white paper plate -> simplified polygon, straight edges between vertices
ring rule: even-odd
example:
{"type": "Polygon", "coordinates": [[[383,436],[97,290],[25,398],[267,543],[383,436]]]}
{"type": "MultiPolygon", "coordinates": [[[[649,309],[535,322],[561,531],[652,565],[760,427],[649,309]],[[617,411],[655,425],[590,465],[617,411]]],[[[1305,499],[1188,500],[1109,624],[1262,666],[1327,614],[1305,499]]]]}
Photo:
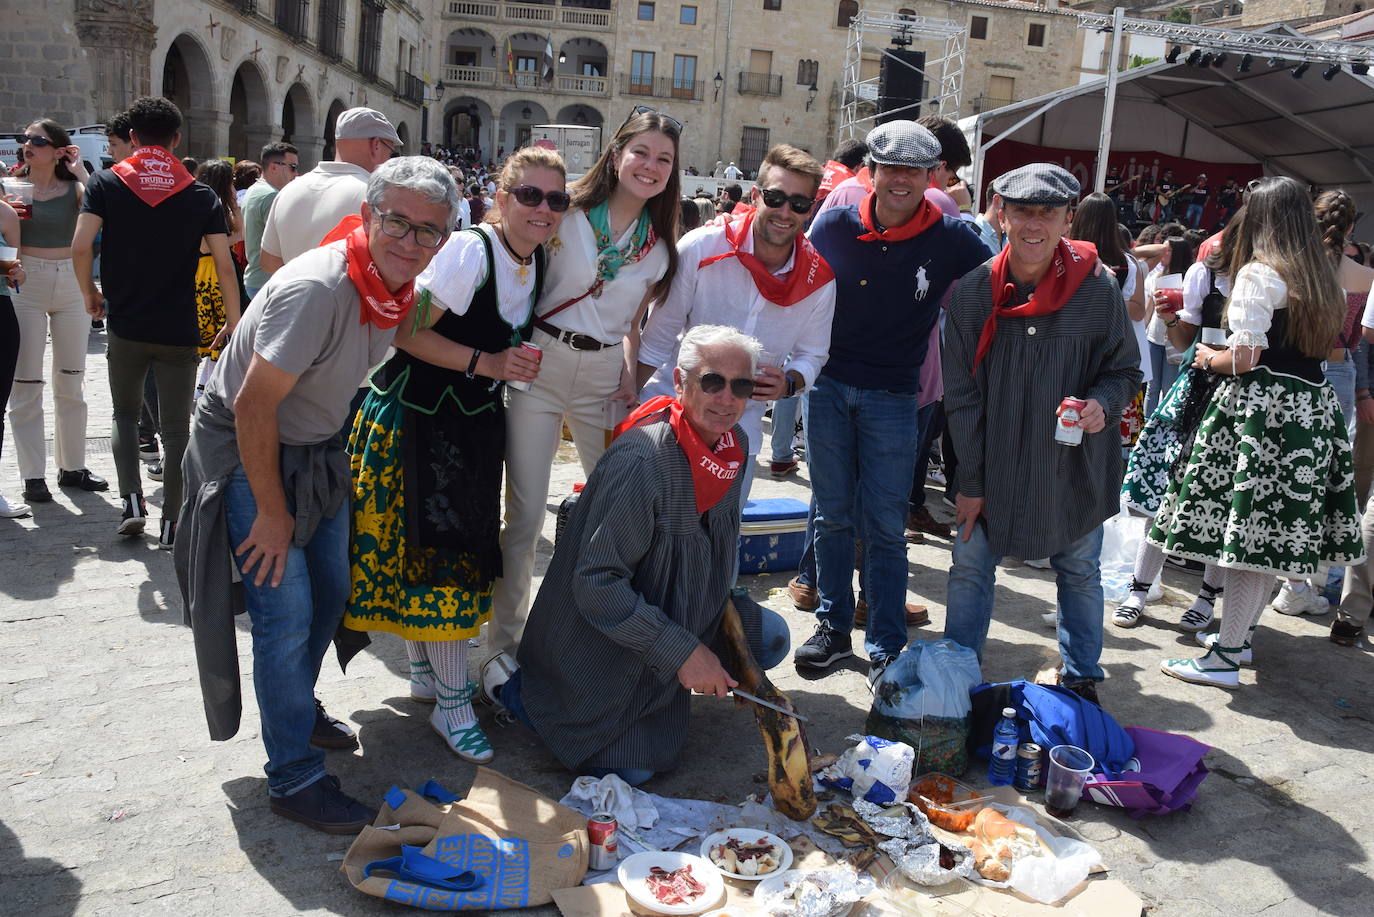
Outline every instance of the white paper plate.
{"type": "Polygon", "coordinates": [[[793,854],[789,846],[779,837],[766,831],[741,827],[728,829],[714,833],[704,840],[700,849],[700,857],[706,861],[723,876],[748,881],[758,881],[790,868],[793,860],[793,854]],[[737,839],[744,843],[753,843],[765,839],[777,849],[779,864],[775,869],[763,874],[752,876],[736,874],[720,868],[710,859],[710,848],[724,844],[732,838],[737,839]]]}
{"type": "Polygon", "coordinates": [[[724,894],[724,884],[719,871],[706,859],[687,853],[667,851],[648,851],[634,854],[620,862],[617,873],[619,883],[634,901],[645,908],[660,914],[677,915],[697,914],[718,907],[724,894]],[[669,871],[691,865],[692,875],[706,890],[693,901],[678,905],[663,904],[656,899],[645,883],[652,867],[657,866],[669,871]]]}

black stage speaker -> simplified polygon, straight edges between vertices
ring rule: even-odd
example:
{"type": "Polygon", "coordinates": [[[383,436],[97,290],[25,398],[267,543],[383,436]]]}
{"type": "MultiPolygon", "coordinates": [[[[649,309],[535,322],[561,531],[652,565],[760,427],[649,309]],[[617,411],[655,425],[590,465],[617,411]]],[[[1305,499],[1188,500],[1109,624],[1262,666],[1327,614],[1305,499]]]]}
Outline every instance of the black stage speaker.
{"type": "Polygon", "coordinates": [[[881,59],[877,125],[892,120],[916,120],[920,117],[919,102],[923,98],[925,55],[924,51],[894,48],[889,48],[881,59]],[[895,114],[887,114],[895,109],[903,109],[895,114]]]}

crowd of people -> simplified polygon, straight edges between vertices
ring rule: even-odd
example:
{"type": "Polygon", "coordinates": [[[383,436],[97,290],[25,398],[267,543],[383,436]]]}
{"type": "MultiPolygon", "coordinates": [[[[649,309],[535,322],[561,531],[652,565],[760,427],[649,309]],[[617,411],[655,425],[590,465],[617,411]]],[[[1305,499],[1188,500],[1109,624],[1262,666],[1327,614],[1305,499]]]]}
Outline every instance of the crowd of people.
{"type": "Polygon", "coordinates": [[[141,479],[161,462],[160,545],[173,549],[212,739],[236,734],[242,707],[234,614],[248,612],[271,811],[324,831],[352,834],[375,816],[327,772],[324,749],[353,747],[357,735],[316,697],[315,684],[331,641],[344,662],[381,632],[404,640],[412,700],[433,705],[427,723],[454,755],[484,763],[496,754],[473,706],[481,700],[535,731],[568,770],[640,783],[680,762],[693,692],[723,698],[735,684],[721,641],[731,614],[763,669],[780,665],[791,649],[786,622],[737,585],[739,529],[772,409],[771,475],[795,473],[800,426],[812,488],[805,555],[788,593],[817,623],[792,656],[795,666],[824,671],[850,655],[861,628],[871,686],[930,614],[907,600],[907,543],[951,539],[944,636],[984,654],[1002,557],[1038,560],[1056,575],[1060,685],[1097,703],[1105,625],[1138,627],[1167,554],[1205,567],[1201,590],[1180,626],[1199,635],[1203,656],[1161,662],[1165,675],[1234,689],[1265,606],[1290,615],[1326,612],[1322,591],[1344,582],[1332,641],[1353,644],[1370,616],[1374,511],[1363,513],[1374,461],[1366,302],[1374,274],[1350,256],[1355,206],[1340,190],[1316,198],[1291,178],[1264,178],[1235,193],[1223,231],[1203,236],[1197,211],[1130,236],[1111,193],[1087,194],[1063,167],[1033,162],[996,177],[981,213],[958,175],[972,157],[957,126],[940,117],[887,122],[821,161],[788,144],[767,150],[752,188],[727,183],[716,200],[682,193],[678,120],[641,105],[617,128],[589,172],[570,183],[558,152],[529,146],[491,163],[439,147],[411,156],[383,113],[355,107],[337,118],[335,158],[302,175],[295,146],[270,142],[254,163],[176,159],[182,116],[168,99],[142,98],[108,123],[115,166],[84,176],[60,127],[42,119],[25,130],[25,161],[36,192],[30,221],[0,203],[0,234],[23,253],[5,276],[24,292],[0,300],[5,378],[26,500],[45,500],[41,366],[51,323],[58,485],[108,489],[85,465],[82,375],[89,320],[106,320],[121,536],[141,534],[149,512],[141,479]],[[587,479],[537,591],[534,563],[558,441],[567,427],[587,479]],[[1107,616],[1099,566],[1104,523],[1123,506],[1148,520],[1128,599],[1107,616]],[[954,527],[926,508],[926,483],[937,454],[954,527]],[[468,642],[486,625],[492,653],[472,678],[468,642]]]}

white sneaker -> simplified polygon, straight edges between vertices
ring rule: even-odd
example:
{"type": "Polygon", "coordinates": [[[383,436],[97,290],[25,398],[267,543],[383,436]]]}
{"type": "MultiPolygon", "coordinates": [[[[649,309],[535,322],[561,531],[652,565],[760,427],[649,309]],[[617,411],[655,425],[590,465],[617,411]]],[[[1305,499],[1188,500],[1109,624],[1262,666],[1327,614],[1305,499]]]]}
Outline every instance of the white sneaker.
{"type": "Polygon", "coordinates": [[[24,503],[12,503],[2,494],[0,494],[0,518],[21,518],[31,516],[31,510],[29,505],[24,503]]]}
{"type": "Polygon", "coordinates": [[[1327,600],[1309,586],[1300,591],[1294,589],[1289,581],[1285,580],[1271,606],[1276,612],[1291,616],[1307,615],[1321,616],[1330,612],[1330,606],[1327,600]]]}
{"type": "MultiPolygon", "coordinates": [[[[1197,633],[1195,637],[1199,645],[1210,650],[1216,643],[1219,638],[1219,632],[1197,633]]],[[[1237,658],[1238,663],[1242,666],[1253,666],[1253,651],[1251,642],[1247,640],[1237,658]]]]}
{"type": "Polygon", "coordinates": [[[478,697],[481,702],[499,709],[505,709],[498,699],[500,689],[518,669],[518,664],[512,656],[505,651],[500,651],[483,663],[480,672],[481,691],[478,697]]]}

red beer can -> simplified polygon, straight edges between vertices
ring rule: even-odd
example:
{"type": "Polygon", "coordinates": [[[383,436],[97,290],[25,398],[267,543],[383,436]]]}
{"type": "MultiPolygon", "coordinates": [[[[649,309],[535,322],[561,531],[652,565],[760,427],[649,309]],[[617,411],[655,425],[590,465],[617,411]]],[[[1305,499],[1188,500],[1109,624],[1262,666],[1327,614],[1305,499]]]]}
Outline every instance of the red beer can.
{"type": "Polygon", "coordinates": [[[593,871],[602,871],[615,868],[618,861],[618,845],[617,841],[618,823],[615,817],[608,813],[598,813],[590,817],[588,823],[588,832],[590,844],[589,859],[589,868],[593,871]]]}
{"type": "Polygon", "coordinates": [[[1083,432],[1081,424],[1081,415],[1087,404],[1086,400],[1074,396],[1064,397],[1061,402],[1057,426],[1055,433],[1055,439],[1058,443],[1071,446],[1078,446],[1082,444],[1083,432]]]}
{"type": "MultiPolygon", "coordinates": [[[[539,346],[529,342],[521,342],[521,349],[535,359],[536,363],[542,362],[542,350],[539,346]]],[[[529,391],[532,383],[524,381],[512,380],[507,382],[507,387],[520,391],[529,391]]]]}

